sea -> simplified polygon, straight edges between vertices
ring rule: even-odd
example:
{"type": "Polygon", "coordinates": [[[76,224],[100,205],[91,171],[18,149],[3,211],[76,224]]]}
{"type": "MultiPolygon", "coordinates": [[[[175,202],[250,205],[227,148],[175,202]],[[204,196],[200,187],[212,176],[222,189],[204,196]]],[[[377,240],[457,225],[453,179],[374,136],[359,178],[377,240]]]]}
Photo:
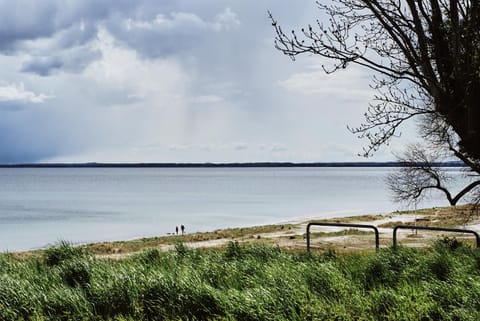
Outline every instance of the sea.
{"type": "MultiPolygon", "coordinates": [[[[312,167],[224,168],[86,168],[0,168],[0,252],[8,252],[35,249],[55,244],[62,240],[77,244],[104,241],[122,240],[165,235],[175,232],[175,227],[184,225],[187,233],[231,227],[240,227],[315,219],[384,213],[413,208],[406,205],[393,203],[385,184],[385,175],[396,169],[381,167],[312,167]]],[[[448,206],[447,202],[439,194],[434,194],[417,207],[448,206]]],[[[459,187],[466,178],[461,168],[448,168],[449,173],[455,178],[453,184],[459,187]]]]}

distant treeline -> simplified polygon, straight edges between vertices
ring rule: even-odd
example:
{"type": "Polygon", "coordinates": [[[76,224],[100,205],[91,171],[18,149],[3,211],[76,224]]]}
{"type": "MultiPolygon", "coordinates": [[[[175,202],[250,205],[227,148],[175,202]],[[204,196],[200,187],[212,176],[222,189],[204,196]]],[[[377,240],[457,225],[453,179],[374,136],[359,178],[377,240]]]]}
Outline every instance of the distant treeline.
{"type": "MultiPolygon", "coordinates": [[[[43,163],[21,164],[0,164],[0,168],[269,168],[280,167],[284,168],[289,167],[399,167],[409,165],[401,162],[324,162],[304,163],[282,162],[252,162],[250,163],[43,163]]],[[[448,162],[441,162],[432,164],[437,167],[463,167],[464,163],[457,161],[452,161],[448,162]]]]}

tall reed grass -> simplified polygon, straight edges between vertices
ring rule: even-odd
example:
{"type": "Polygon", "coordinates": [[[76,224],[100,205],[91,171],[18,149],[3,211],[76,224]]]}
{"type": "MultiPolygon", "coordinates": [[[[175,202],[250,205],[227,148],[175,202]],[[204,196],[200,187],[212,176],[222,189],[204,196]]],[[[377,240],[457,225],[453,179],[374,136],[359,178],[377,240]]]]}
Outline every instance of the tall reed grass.
{"type": "Polygon", "coordinates": [[[478,250],[447,240],[437,242],[429,249],[398,248],[382,250],[376,253],[340,256],[331,251],[325,255],[310,255],[286,252],[277,247],[268,245],[243,245],[232,242],[224,249],[193,250],[180,243],[172,251],[164,252],[154,248],[145,250],[139,254],[119,261],[97,259],[89,253],[63,242],[45,251],[43,257],[24,260],[18,260],[7,254],[0,255],[0,320],[243,320],[247,321],[272,320],[480,320],[480,255],[478,250]]]}

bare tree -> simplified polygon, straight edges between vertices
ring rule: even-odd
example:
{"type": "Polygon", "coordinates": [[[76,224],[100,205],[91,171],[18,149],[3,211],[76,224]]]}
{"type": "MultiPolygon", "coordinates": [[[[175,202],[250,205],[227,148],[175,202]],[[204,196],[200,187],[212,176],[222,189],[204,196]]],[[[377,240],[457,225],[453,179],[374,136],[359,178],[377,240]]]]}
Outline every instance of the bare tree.
{"type": "MultiPolygon", "coordinates": [[[[275,47],[292,58],[300,54],[309,53],[326,58],[332,63],[324,67],[325,72],[332,73],[353,64],[364,67],[372,71],[374,75],[372,86],[377,89],[377,94],[365,114],[365,122],[351,131],[369,140],[363,155],[368,156],[396,135],[401,124],[410,119],[428,115],[446,122],[459,138],[452,142],[456,155],[469,166],[480,162],[480,0],[332,0],[328,3],[318,1],[317,6],[330,18],[325,23],[320,21],[303,29],[286,33],[270,14],[276,33],[275,47]]],[[[429,126],[436,126],[435,121],[429,126]]]]}
{"type": "Polygon", "coordinates": [[[478,204],[480,178],[474,179],[455,194],[452,194],[451,190],[448,184],[452,179],[441,165],[443,158],[440,152],[418,144],[409,146],[402,156],[397,159],[403,165],[387,176],[387,184],[390,190],[393,194],[393,200],[397,202],[417,203],[425,197],[429,191],[434,190],[439,191],[444,194],[450,205],[455,206],[461,199],[470,195],[469,201],[474,204],[478,204]]]}
{"type": "Polygon", "coordinates": [[[419,123],[419,132],[426,144],[411,144],[397,159],[403,166],[387,176],[387,184],[393,195],[393,200],[399,202],[416,203],[423,199],[430,190],[437,190],[444,194],[450,205],[455,205],[462,199],[467,199],[475,208],[480,206],[480,168],[476,162],[472,162],[456,149],[457,134],[441,117],[432,114],[422,117],[419,123]],[[441,164],[456,157],[463,161],[467,166],[463,168],[469,180],[456,194],[452,194],[449,184],[452,178],[441,164]]]}

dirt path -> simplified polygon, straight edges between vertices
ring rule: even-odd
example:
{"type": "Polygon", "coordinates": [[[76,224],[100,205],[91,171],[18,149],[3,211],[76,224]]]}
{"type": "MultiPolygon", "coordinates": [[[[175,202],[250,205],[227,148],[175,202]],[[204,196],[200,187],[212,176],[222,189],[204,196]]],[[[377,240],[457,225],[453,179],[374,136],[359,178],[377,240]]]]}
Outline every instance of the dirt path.
{"type": "MultiPolygon", "coordinates": [[[[276,244],[282,248],[298,250],[306,250],[305,232],[307,224],[313,220],[292,222],[269,226],[238,229],[232,229],[233,233],[229,229],[191,235],[189,241],[179,240],[188,247],[195,248],[222,247],[232,241],[243,243],[256,243],[260,242],[272,244],[276,244]]],[[[343,222],[373,225],[379,229],[381,247],[390,247],[392,243],[392,235],[393,227],[400,224],[431,226],[456,227],[460,226],[480,232],[480,220],[478,216],[472,216],[467,224],[462,223],[467,216],[465,206],[458,206],[454,208],[438,208],[422,210],[415,212],[402,212],[379,215],[368,215],[326,220],[330,222],[343,222]]],[[[311,228],[311,246],[313,250],[323,250],[331,248],[337,251],[350,251],[374,249],[375,239],[372,231],[337,227],[320,227],[316,226],[311,228]]],[[[120,259],[139,252],[147,247],[155,247],[165,251],[173,249],[179,238],[158,238],[159,242],[155,242],[150,239],[131,241],[137,242],[133,248],[123,246],[129,242],[120,242],[122,245],[117,252],[115,247],[103,251],[96,249],[95,252],[99,258],[120,259]]],[[[473,241],[473,237],[467,237],[463,235],[425,231],[399,230],[397,235],[399,244],[416,247],[429,246],[435,238],[446,236],[453,237],[463,240],[473,241]]]]}

